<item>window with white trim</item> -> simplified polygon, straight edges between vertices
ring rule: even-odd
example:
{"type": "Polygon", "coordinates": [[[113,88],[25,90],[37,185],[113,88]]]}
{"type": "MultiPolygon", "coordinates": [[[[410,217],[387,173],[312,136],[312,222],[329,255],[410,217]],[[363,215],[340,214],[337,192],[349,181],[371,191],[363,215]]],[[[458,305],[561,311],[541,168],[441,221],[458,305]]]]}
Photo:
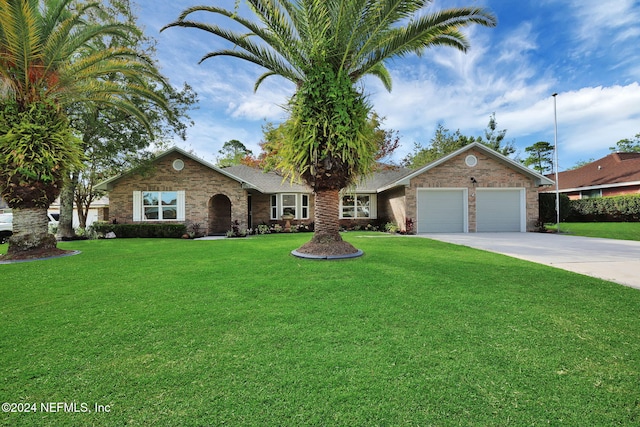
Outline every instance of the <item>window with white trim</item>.
{"type": "Polygon", "coordinates": [[[359,219],[363,218],[370,219],[377,219],[376,198],[376,194],[346,194],[341,197],[340,206],[340,219],[359,219]]]}
{"type": "Polygon", "coordinates": [[[293,215],[295,219],[309,219],[309,196],[306,194],[277,194],[271,195],[270,216],[270,220],[280,220],[282,215],[293,215]]]}
{"type": "Polygon", "coordinates": [[[185,191],[133,191],[133,221],[184,221],[185,217],[185,191]]]}
{"type": "Polygon", "coordinates": [[[296,218],[296,200],[297,198],[295,194],[282,194],[282,215],[292,215],[296,218]]]}
{"type": "Polygon", "coordinates": [[[600,189],[597,189],[593,190],[585,190],[581,191],[581,199],[586,199],[602,197],[602,190],[600,189]]]}

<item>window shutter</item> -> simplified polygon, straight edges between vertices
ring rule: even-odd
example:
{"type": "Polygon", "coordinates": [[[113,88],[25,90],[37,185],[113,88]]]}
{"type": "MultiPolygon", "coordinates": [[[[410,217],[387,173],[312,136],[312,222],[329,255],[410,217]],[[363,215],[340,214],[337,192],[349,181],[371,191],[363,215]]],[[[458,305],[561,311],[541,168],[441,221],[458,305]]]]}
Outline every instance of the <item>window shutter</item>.
{"type": "Polygon", "coordinates": [[[177,220],[180,221],[184,221],[185,219],[185,211],[186,213],[185,204],[185,191],[177,191],[177,220]]]}
{"type": "Polygon", "coordinates": [[[140,191],[133,191],[133,221],[141,221],[142,219],[142,192],[140,191]]]}
{"type": "Polygon", "coordinates": [[[271,195],[271,210],[270,219],[273,220],[277,219],[277,205],[278,207],[277,200],[277,195],[271,195]]]}
{"type": "Polygon", "coordinates": [[[370,219],[377,219],[377,194],[371,194],[370,197],[370,219]]]}

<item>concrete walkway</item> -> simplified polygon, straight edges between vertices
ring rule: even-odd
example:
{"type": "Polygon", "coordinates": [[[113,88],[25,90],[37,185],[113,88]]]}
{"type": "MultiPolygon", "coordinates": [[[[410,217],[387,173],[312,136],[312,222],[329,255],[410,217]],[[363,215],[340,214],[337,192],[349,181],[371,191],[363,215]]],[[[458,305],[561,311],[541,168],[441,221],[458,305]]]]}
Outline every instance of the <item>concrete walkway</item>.
{"type": "Polygon", "coordinates": [[[640,289],[640,242],[564,235],[537,233],[457,233],[453,234],[427,233],[419,236],[502,254],[590,276],[599,278],[640,289]]]}

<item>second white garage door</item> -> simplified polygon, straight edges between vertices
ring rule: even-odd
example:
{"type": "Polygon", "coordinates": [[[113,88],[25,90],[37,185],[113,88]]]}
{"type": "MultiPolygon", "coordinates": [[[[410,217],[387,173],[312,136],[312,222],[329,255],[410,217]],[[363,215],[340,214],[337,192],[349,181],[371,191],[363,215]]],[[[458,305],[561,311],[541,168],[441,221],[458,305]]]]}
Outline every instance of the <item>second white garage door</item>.
{"type": "Polygon", "coordinates": [[[439,232],[448,233],[467,232],[467,191],[464,189],[419,189],[417,196],[418,210],[417,233],[430,233],[439,232]]]}
{"type": "Polygon", "coordinates": [[[518,189],[477,189],[476,194],[476,226],[477,232],[519,232],[523,231],[525,210],[524,205],[524,190],[518,189]]]}

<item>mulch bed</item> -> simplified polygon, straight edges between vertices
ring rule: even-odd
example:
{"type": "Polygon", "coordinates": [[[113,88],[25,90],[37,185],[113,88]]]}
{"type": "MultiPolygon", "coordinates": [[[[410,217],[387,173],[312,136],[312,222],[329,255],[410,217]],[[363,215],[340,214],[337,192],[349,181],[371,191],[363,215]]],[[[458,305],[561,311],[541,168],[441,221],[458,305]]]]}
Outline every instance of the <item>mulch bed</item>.
{"type": "Polygon", "coordinates": [[[70,255],[77,253],[77,251],[69,250],[64,250],[56,248],[49,248],[47,249],[41,249],[15,254],[10,254],[0,255],[0,262],[21,261],[29,261],[63,256],[70,255]]]}
{"type": "Polygon", "coordinates": [[[319,243],[311,241],[297,249],[297,252],[304,254],[323,256],[336,256],[352,254],[359,251],[349,243],[344,241],[335,241],[328,243],[319,243]]]}

